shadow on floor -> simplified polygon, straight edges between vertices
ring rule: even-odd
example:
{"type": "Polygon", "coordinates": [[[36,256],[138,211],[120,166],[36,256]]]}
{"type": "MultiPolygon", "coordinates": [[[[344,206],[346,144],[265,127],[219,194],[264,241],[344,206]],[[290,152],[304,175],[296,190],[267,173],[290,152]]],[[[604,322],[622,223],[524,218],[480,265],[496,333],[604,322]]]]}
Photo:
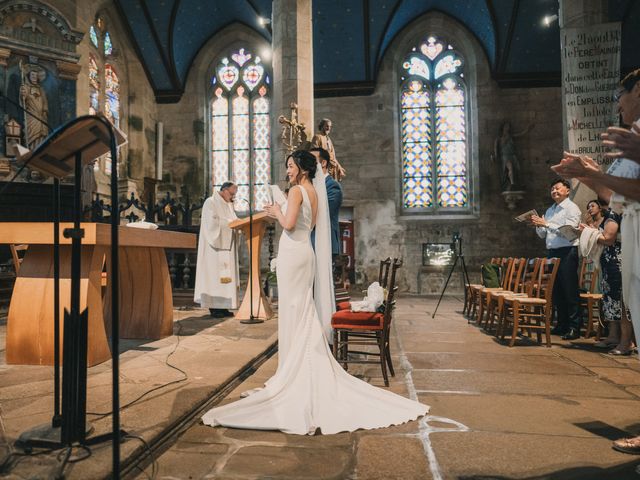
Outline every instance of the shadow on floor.
{"type": "MultiPolygon", "coordinates": [[[[635,459],[614,467],[608,468],[602,468],[589,466],[568,468],[533,476],[523,477],[518,477],[524,480],[608,480],[625,480],[640,479],[640,474],[638,468],[640,464],[640,458],[635,459]]],[[[499,476],[475,476],[462,476],[456,477],[460,480],[511,480],[511,477],[499,476]]]]}

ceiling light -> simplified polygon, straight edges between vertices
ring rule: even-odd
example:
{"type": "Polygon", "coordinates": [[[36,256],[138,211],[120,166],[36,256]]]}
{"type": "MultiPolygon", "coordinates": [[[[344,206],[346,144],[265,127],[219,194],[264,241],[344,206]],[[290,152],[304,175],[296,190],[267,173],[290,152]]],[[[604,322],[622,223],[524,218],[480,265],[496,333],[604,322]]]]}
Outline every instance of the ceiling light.
{"type": "Polygon", "coordinates": [[[263,17],[258,17],[258,23],[263,27],[271,24],[271,20],[263,17]]]}
{"type": "Polygon", "coordinates": [[[558,15],[556,14],[552,14],[554,15],[548,15],[544,16],[542,20],[542,24],[546,27],[549,27],[554,21],[558,19],[558,15]]]}

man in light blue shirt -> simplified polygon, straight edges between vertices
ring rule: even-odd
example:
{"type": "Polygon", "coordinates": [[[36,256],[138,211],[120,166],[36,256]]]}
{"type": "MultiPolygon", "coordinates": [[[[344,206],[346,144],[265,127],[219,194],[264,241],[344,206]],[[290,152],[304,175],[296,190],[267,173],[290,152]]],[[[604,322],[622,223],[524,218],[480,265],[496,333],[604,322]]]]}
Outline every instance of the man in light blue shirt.
{"type": "Polygon", "coordinates": [[[579,304],[578,277],[578,269],[579,261],[577,247],[579,242],[577,238],[571,241],[564,237],[558,229],[563,226],[568,225],[578,228],[581,217],[581,212],[578,206],[569,199],[571,188],[568,180],[558,179],[551,186],[551,196],[555,204],[548,209],[543,217],[531,216],[531,223],[536,226],[536,232],[540,237],[545,239],[548,252],[548,258],[560,258],[560,265],[555,281],[553,296],[553,301],[557,316],[557,324],[552,333],[562,335],[565,340],[579,339],[581,319],[579,304]]]}

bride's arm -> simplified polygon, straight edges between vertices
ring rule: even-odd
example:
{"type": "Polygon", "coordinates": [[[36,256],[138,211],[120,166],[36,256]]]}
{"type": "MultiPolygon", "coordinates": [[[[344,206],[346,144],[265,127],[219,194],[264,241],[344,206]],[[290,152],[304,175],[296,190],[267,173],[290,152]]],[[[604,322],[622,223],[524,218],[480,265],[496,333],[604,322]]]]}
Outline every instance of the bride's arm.
{"type": "Polygon", "coordinates": [[[280,206],[276,204],[274,205],[265,206],[264,210],[268,215],[270,217],[277,219],[281,226],[288,231],[293,230],[295,226],[302,202],[302,194],[299,188],[292,188],[289,192],[287,200],[287,204],[286,215],[282,213],[280,206]]]}

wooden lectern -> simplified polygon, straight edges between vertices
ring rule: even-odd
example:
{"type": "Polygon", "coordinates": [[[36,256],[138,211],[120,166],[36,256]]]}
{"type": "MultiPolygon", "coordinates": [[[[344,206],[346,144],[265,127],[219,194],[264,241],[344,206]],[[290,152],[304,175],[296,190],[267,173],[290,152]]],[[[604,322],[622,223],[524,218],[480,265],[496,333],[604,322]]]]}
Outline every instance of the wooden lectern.
{"type": "Polygon", "coordinates": [[[269,319],[273,316],[273,312],[267,299],[262,289],[262,285],[260,277],[260,253],[262,241],[268,223],[273,221],[264,211],[256,214],[252,215],[253,224],[251,226],[250,217],[239,219],[229,223],[229,227],[235,230],[242,232],[246,240],[248,249],[251,252],[250,281],[245,292],[243,300],[238,311],[235,316],[236,319],[243,320],[250,320],[252,316],[256,319],[260,319],[264,320],[269,319]]]}

